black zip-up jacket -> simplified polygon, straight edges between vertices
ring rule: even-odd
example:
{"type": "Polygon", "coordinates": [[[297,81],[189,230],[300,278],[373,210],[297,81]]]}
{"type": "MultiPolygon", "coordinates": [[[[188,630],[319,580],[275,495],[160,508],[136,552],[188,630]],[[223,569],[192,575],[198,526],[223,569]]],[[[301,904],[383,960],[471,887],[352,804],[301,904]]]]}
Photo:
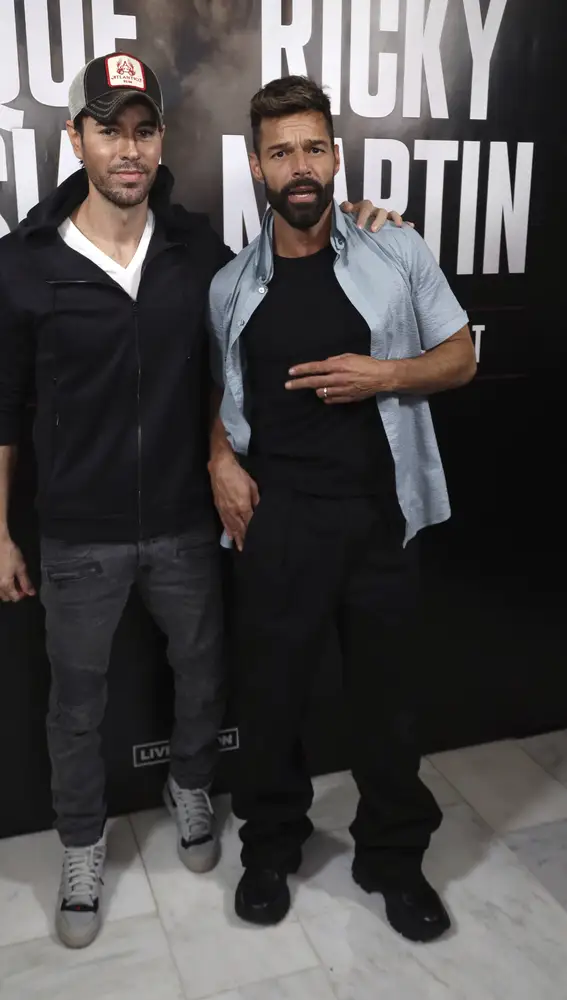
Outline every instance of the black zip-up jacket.
{"type": "Polygon", "coordinates": [[[188,529],[197,509],[210,503],[207,467],[208,354],[205,317],[209,284],[215,272],[233,256],[203,215],[192,214],[169,201],[174,178],[161,166],[149,200],[157,222],[144,265],[136,302],[99,267],[66,245],[56,229],[88,195],[87,177],[80,169],[36,207],[16,230],[0,240],[0,445],[18,444],[22,412],[35,382],[36,411],[34,437],[38,469],[38,508],[42,533],[49,537],[82,542],[129,542],[188,529]]]}

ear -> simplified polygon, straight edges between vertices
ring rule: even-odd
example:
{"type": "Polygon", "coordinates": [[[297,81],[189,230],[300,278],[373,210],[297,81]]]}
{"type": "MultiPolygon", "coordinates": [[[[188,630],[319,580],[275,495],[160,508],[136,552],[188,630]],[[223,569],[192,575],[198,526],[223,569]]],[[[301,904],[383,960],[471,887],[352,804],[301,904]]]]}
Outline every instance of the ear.
{"type": "Polygon", "coordinates": [[[340,169],[341,164],[340,153],[340,149],[338,144],[335,144],[333,148],[334,160],[335,161],[334,168],[334,176],[336,176],[340,169]]]}
{"type": "Polygon", "coordinates": [[[75,129],[72,121],[68,120],[66,123],[66,129],[72,145],[75,156],[80,160],[83,161],[82,139],[80,133],[75,129]]]}
{"type": "Polygon", "coordinates": [[[249,154],[249,160],[251,172],[254,179],[259,182],[264,182],[264,177],[258,156],[254,151],[249,154]]]}

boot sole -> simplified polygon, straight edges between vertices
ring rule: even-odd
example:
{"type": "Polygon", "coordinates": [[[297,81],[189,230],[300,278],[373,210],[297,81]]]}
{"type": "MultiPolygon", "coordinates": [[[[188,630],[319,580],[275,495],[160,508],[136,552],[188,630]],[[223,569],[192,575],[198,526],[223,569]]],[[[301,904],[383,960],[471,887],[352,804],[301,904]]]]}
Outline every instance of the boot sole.
{"type": "Polygon", "coordinates": [[[373,884],[371,880],[359,872],[353,865],[352,872],[353,881],[368,894],[378,893],[384,897],[387,918],[390,925],[401,937],[414,943],[430,943],[442,937],[451,927],[450,917],[441,925],[432,926],[430,931],[423,929],[414,933],[404,925],[402,930],[402,923],[397,920],[382,890],[373,884]]]}

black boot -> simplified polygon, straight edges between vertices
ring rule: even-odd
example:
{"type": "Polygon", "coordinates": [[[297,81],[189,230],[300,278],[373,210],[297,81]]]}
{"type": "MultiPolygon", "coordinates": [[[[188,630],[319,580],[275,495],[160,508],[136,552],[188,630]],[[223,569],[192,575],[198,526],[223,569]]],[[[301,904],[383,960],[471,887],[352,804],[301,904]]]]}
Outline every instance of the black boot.
{"type": "Polygon", "coordinates": [[[235,909],[238,916],[245,921],[264,926],[277,924],[285,918],[290,909],[291,899],[287,879],[288,874],[295,873],[301,865],[301,851],[283,869],[252,867],[246,869],[237,888],[235,898],[235,909]]]}
{"type": "Polygon", "coordinates": [[[387,919],[393,929],[410,941],[426,943],[436,940],[449,930],[451,924],[449,916],[438,894],[422,875],[405,886],[391,887],[381,886],[355,858],[352,871],[354,881],[367,892],[381,892],[385,901],[387,919]]]}

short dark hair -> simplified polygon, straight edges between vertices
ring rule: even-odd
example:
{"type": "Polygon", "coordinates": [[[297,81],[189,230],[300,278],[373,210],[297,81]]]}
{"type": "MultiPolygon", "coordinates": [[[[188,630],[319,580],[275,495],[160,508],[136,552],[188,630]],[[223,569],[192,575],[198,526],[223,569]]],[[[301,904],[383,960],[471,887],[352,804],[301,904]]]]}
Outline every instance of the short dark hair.
{"type": "Polygon", "coordinates": [[[250,119],[252,130],[254,149],[258,156],[260,145],[260,131],[262,120],[266,118],[279,118],[303,112],[320,112],[325,118],[331,141],[334,145],[334,126],[329,97],[321,87],[312,80],[304,76],[287,76],[270,82],[257,92],[251,100],[250,109],[250,119]]]}
{"type": "Polygon", "coordinates": [[[84,121],[87,116],[85,112],[81,111],[76,117],[73,121],[73,126],[75,130],[79,133],[82,139],[84,132],[84,121]]]}

